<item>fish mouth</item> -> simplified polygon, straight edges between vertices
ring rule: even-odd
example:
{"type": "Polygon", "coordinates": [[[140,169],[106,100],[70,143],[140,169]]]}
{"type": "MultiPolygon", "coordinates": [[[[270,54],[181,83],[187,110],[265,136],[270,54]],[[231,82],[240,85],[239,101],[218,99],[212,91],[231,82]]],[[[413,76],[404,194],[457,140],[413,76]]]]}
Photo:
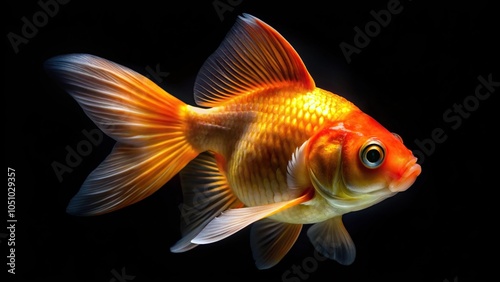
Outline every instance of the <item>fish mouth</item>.
{"type": "Polygon", "coordinates": [[[408,189],[415,181],[417,177],[421,172],[421,167],[420,165],[415,162],[417,162],[417,158],[413,158],[412,160],[408,162],[405,166],[405,170],[402,176],[397,180],[392,182],[389,186],[389,190],[392,192],[402,192],[408,189]]]}

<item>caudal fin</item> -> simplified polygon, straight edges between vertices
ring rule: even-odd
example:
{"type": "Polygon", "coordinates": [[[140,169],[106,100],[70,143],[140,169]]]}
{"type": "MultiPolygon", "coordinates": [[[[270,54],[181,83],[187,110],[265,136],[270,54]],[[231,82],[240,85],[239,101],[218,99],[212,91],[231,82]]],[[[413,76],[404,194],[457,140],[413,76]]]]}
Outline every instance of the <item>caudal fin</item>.
{"type": "Polygon", "coordinates": [[[51,58],[45,64],[45,68],[80,105],[86,113],[102,131],[118,142],[110,154],[86,179],[77,195],[73,197],[68,206],[67,212],[74,215],[96,215],[114,211],[139,201],[154,193],[183,168],[190,161],[199,154],[189,143],[185,136],[185,117],[187,110],[186,104],[166,92],[147,78],[127,68],[96,56],[85,54],[71,54],[51,58]]]}

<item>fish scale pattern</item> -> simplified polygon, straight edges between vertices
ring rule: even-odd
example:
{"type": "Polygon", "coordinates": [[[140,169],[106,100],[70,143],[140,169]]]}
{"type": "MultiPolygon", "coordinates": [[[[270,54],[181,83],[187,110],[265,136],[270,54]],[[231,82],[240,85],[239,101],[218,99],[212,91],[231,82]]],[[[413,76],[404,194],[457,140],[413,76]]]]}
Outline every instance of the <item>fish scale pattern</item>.
{"type": "MultiPolygon", "coordinates": [[[[354,105],[343,98],[330,92],[317,88],[307,93],[303,93],[293,89],[282,89],[278,92],[265,91],[252,93],[245,96],[238,96],[225,102],[221,105],[196,114],[196,118],[191,119],[192,128],[187,132],[196,132],[196,137],[192,136],[200,144],[207,144],[203,150],[210,150],[225,157],[228,183],[235,194],[246,206],[255,206],[290,200],[299,196],[304,192],[297,189],[290,189],[287,185],[287,165],[295,149],[303,143],[329,123],[337,121],[347,114],[354,110],[358,110],[354,105]],[[200,139],[199,134],[205,136],[200,139]]],[[[285,211],[288,217],[293,218],[295,213],[293,208],[285,211]]]]}

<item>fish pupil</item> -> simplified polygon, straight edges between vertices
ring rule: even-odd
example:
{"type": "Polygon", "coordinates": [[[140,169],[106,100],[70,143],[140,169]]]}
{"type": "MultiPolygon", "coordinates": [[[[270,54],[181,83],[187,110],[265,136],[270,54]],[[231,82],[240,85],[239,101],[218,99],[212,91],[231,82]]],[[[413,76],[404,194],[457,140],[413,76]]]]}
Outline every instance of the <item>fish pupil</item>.
{"type": "Polygon", "coordinates": [[[375,163],[379,161],[381,157],[381,154],[379,150],[375,149],[372,149],[367,152],[366,157],[367,160],[372,163],[375,163]]]}

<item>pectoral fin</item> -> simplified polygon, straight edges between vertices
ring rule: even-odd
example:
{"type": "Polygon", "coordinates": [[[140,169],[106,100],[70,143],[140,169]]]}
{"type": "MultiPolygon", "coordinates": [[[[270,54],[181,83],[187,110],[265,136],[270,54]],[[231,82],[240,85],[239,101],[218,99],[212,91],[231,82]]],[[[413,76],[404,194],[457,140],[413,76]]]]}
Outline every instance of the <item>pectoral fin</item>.
{"type": "Polygon", "coordinates": [[[194,244],[209,244],[226,238],[244,228],[252,223],[291,207],[308,201],[312,198],[314,192],[310,189],[307,193],[300,197],[289,201],[280,202],[259,206],[230,209],[224,212],[219,216],[213,219],[191,242],[194,244]]]}
{"type": "Polygon", "coordinates": [[[341,216],[337,216],[328,220],[315,224],[308,229],[307,234],[311,242],[317,251],[324,256],[334,260],[343,265],[351,265],[355,258],[356,252],[355,246],[349,234],[343,224],[341,216]]]}
{"type": "Polygon", "coordinates": [[[306,151],[309,140],[306,140],[301,146],[296,148],[296,149],[288,163],[287,168],[287,184],[289,188],[294,189],[299,189],[312,186],[306,162],[306,151]]]}

